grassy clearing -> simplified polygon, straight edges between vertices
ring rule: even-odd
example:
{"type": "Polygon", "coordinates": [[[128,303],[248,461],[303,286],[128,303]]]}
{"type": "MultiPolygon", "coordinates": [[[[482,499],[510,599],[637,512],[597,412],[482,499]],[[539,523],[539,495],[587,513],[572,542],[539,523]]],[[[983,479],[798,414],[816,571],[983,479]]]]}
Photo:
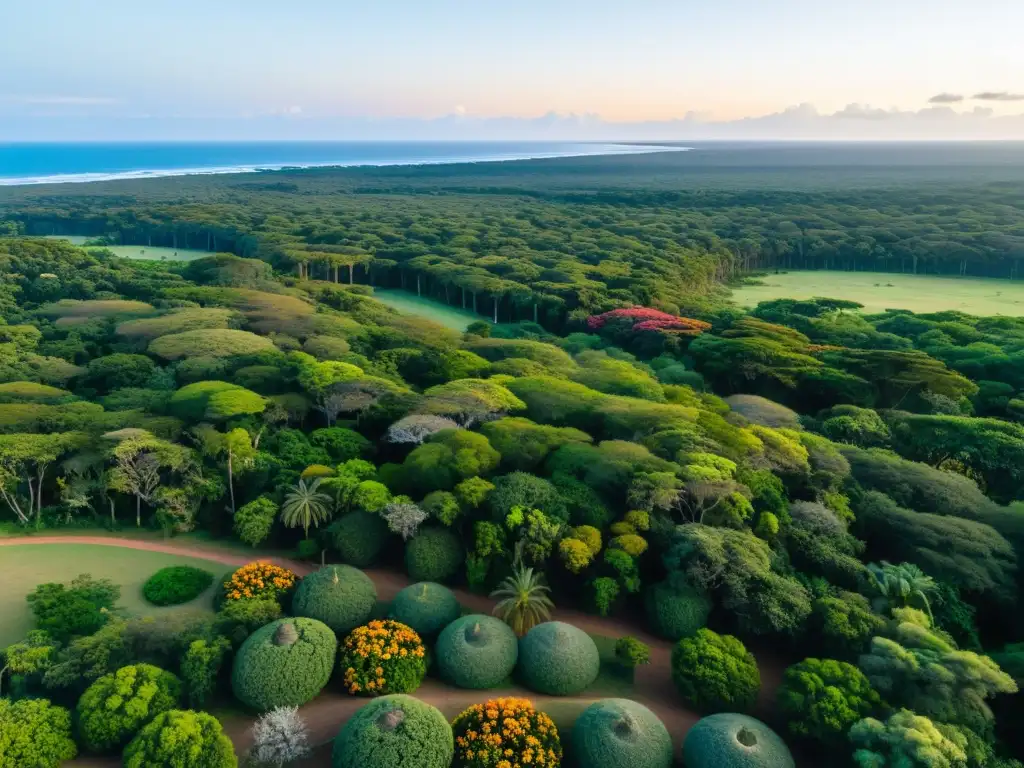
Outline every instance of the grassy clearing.
{"type": "Polygon", "coordinates": [[[375,289],[374,296],[377,300],[402,312],[407,314],[420,316],[455,330],[463,332],[471,322],[488,319],[471,311],[446,305],[441,302],[428,298],[420,297],[408,292],[397,289],[375,289]]]}
{"type": "MultiPolygon", "coordinates": [[[[155,261],[174,261],[185,262],[212,255],[207,251],[178,248],[130,246],[102,246],[103,249],[111,252],[121,258],[155,261]]],[[[74,245],[83,246],[90,238],[83,236],[63,236],[53,235],[46,238],[67,241],[74,245]]],[[[101,246],[88,246],[88,249],[100,248],[101,246]]]]}
{"type": "Polygon", "coordinates": [[[888,308],[905,309],[920,313],[947,310],[956,310],[975,315],[995,315],[1024,316],[1024,282],[986,278],[925,276],[887,273],[819,271],[795,271],[762,277],[763,285],[741,287],[733,291],[733,299],[742,306],[751,307],[762,301],[780,298],[803,298],[823,297],[853,300],[865,305],[865,312],[880,312],[888,308]]]}
{"type": "Polygon", "coordinates": [[[184,610],[212,610],[211,596],[216,584],[194,600],[179,606],[161,608],[148,604],[141,594],[142,585],[159,568],[175,565],[189,565],[211,571],[218,579],[228,567],[216,562],[170,554],[91,544],[26,544],[0,548],[0,571],[3,575],[4,588],[0,592],[0,648],[20,639],[32,628],[32,616],[24,597],[40,583],[69,581],[79,574],[88,573],[97,578],[109,578],[123,588],[119,604],[131,614],[151,615],[184,610]]]}

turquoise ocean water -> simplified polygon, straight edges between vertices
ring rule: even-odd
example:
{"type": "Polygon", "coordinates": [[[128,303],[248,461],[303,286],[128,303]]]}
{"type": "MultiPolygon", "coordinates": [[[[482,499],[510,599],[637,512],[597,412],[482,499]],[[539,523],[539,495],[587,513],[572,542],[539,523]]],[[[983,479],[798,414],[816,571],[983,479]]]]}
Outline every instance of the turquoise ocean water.
{"type": "Polygon", "coordinates": [[[246,172],[294,167],[377,165],[405,165],[474,162],[663,151],[664,147],[622,144],[570,142],[394,142],[127,143],[32,143],[0,144],[0,185],[12,185],[93,181],[195,174],[246,172]]]}

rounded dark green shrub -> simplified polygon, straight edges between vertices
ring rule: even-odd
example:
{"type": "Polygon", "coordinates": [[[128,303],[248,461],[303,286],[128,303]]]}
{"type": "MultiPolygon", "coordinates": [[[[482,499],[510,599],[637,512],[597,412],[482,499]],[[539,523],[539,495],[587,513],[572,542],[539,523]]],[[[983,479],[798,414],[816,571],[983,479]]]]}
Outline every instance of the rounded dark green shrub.
{"type": "Polygon", "coordinates": [[[262,627],[249,636],[236,655],[232,671],[232,686],[235,696],[245,705],[262,712],[281,706],[299,706],[313,699],[325,686],[332,674],[338,642],[333,631],[322,622],[307,618],[283,618],[262,627]]]}
{"type": "Polygon", "coordinates": [[[161,712],[175,708],[181,699],[182,685],[175,675],[150,664],[140,664],[122,667],[113,673],[102,676],[90,685],[80,698],[76,709],[79,735],[84,749],[98,753],[119,750],[132,739],[145,723],[161,712]]]}
{"type": "Polygon", "coordinates": [[[454,743],[452,729],[443,714],[436,708],[411,696],[399,694],[381,697],[369,703],[356,712],[343,727],[335,739],[332,758],[332,768],[449,768],[453,757],[454,743]]]}
{"type": "Polygon", "coordinates": [[[347,565],[333,565],[324,567],[304,578],[296,591],[292,601],[293,615],[320,620],[339,635],[346,634],[369,619],[376,603],[377,593],[373,581],[362,571],[347,565]]]}
{"type": "Polygon", "coordinates": [[[493,688],[506,679],[515,668],[519,653],[518,640],[513,631],[502,621],[491,616],[476,614],[462,617],[452,622],[442,631],[434,648],[434,657],[440,677],[461,688],[474,689],[493,688]]]}
{"type": "Polygon", "coordinates": [[[390,617],[410,627],[423,637],[432,638],[461,615],[461,607],[454,593],[443,585],[431,582],[422,582],[408,586],[398,592],[390,606],[390,617]]]}
{"type": "Polygon", "coordinates": [[[461,569],[465,559],[464,551],[458,536],[452,530],[426,527],[420,530],[406,545],[405,556],[406,571],[411,578],[420,581],[444,582],[455,576],[461,569]]]}
{"type": "Polygon", "coordinates": [[[593,703],[577,718],[571,734],[572,752],[577,764],[589,768],[670,768],[673,760],[672,740],[663,722],[647,707],[628,699],[606,699],[593,703]]]}
{"type": "Polygon", "coordinates": [[[675,641],[693,634],[698,630],[706,626],[712,606],[711,601],[707,595],[684,583],[680,584],[665,581],[653,585],[647,589],[645,596],[645,608],[651,631],[664,639],[675,641]]]}
{"type": "Polygon", "coordinates": [[[123,754],[123,764],[125,768],[151,768],[158,766],[170,768],[237,768],[238,763],[231,740],[224,734],[220,722],[208,713],[188,710],[172,710],[160,714],[142,729],[126,748],[123,754]]]}
{"type": "Polygon", "coordinates": [[[592,638],[577,627],[562,622],[552,621],[537,625],[520,640],[517,670],[524,685],[534,691],[554,695],[574,695],[580,693],[597,678],[600,668],[600,658],[598,650],[592,638]]]}
{"type": "Polygon", "coordinates": [[[342,516],[330,526],[334,547],[343,563],[362,568],[374,564],[383,550],[390,534],[386,522],[380,515],[360,510],[342,516]]]}
{"type": "Polygon", "coordinates": [[[190,566],[170,566],[158,570],[143,585],[143,595],[148,602],[159,606],[178,605],[194,599],[204,592],[213,582],[214,575],[208,571],[190,566]]]}
{"type": "Polygon", "coordinates": [[[683,762],[686,768],[795,768],[795,763],[789,749],[781,738],[765,724],[749,716],[732,713],[719,713],[701,719],[689,731],[683,744],[682,753],[683,762]]]}

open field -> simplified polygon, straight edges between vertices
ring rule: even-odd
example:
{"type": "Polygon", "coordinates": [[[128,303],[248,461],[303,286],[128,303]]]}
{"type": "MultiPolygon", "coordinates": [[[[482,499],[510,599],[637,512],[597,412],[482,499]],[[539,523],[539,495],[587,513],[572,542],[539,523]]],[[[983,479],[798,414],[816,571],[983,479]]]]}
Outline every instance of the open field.
{"type": "Polygon", "coordinates": [[[212,610],[211,598],[213,587],[190,603],[166,608],[149,605],[141,594],[142,585],[159,568],[172,565],[190,565],[211,571],[217,580],[230,568],[221,563],[179,555],[89,544],[24,544],[14,547],[0,548],[0,571],[3,575],[4,590],[0,590],[0,648],[22,638],[32,627],[32,616],[24,597],[40,583],[69,581],[79,574],[88,573],[97,578],[109,578],[123,588],[119,604],[132,614],[149,615],[182,610],[212,610]]]}
{"type": "Polygon", "coordinates": [[[433,299],[417,296],[412,293],[398,289],[376,289],[373,294],[376,299],[404,313],[423,317],[458,331],[464,331],[470,322],[481,320],[487,320],[484,316],[476,314],[471,311],[446,305],[433,299]]]}
{"type": "Polygon", "coordinates": [[[920,313],[947,310],[957,310],[970,314],[1024,316],[1024,282],[985,278],[929,276],[887,273],[823,271],[794,271],[789,273],[771,274],[760,278],[765,285],[744,286],[733,291],[733,299],[743,307],[754,307],[758,302],[780,298],[803,298],[823,297],[853,300],[863,304],[867,313],[881,312],[887,309],[905,309],[920,313]]]}
{"type": "MultiPolygon", "coordinates": [[[[155,261],[189,261],[211,255],[208,251],[131,245],[122,246],[92,246],[88,248],[102,248],[110,251],[120,258],[137,259],[155,261]]],[[[64,236],[54,235],[47,238],[67,241],[75,245],[83,246],[90,238],[83,236],[64,236]]]]}

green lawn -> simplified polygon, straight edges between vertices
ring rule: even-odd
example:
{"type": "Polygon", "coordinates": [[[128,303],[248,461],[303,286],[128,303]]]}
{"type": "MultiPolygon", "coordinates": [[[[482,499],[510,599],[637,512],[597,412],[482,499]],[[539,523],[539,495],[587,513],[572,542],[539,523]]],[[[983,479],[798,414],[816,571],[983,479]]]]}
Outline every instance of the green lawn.
{"type": "Polygon", "coordinates": [[[42,582],[68,582],[79,574],[88,573],[95,577],[109,578],[123,588],[119,604],[132,614],[151,615],[182,610],[212,610],[212,592],[216,584],[192,602],[179,606],[161,608],[147,604],[141,593],[142,584],[159,568],[172,565],[189,565],[209,570],[218,580],[230,567],[213,561],[168,554],[90,544],[25,544],[0,548],[0,572],[3,576],[3,588],[0,592],[0,648],[20,639],[32,628],[32,616],[24,597],[42,582]]]}
{"type": "Polygon", "coordinates": [[[888,308],[925,312],[957,310],[970,314],[1024,316],[1024,282],[983,278],[942,277],[885,273],[822,271],[795,271],[781,274],[769,274],[759,279],[765,284],[740,287],[733,291],[733,299],[742,306],[751,307],[762,301],[779,298],[804,298],[823,297],[853,300],[865,305],[865,312],[880,312],[888,308]]]}
{"type": "Polygon", "coordinates": [[[423,317],[455,330],[464,331],[471,321],[486,320],[484,316],[428,298],[420,297],[412,293],[397,289],[375,289],[374,296],[377,300],[404,313],[423,317]]]}
{"type": "MultiPolygon", "coordinates": [[[[136,259],[156,261],[162,260],[169,261],[189,261],[211,255],[208,251],[177,248],[139,246],[128,245],[130,246],[87,246],[91,249],[100,247],[110,251],[120,258],[136,259]]],[[[83,246],[88,240],[93,239],[85,236],[64,236],[54,235],[47,238],[64,240],[76,245],[83,246]]]]}

